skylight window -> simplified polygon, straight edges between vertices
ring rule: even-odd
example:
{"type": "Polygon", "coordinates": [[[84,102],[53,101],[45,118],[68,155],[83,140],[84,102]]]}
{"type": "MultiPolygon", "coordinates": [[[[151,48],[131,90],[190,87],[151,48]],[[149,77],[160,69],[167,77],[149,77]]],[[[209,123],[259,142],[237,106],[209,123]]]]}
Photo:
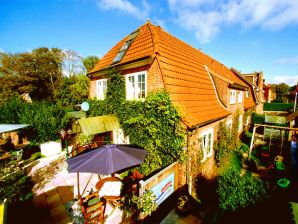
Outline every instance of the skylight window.
{"type": "Polygon", "coordinates": [[[113,63],[117,63],[120,62],[123,57],[130,46],[138,34],[139,31],[138,30],[130,34],[127,41],[123,44],[115,58],[114,57],[113,63]]]}

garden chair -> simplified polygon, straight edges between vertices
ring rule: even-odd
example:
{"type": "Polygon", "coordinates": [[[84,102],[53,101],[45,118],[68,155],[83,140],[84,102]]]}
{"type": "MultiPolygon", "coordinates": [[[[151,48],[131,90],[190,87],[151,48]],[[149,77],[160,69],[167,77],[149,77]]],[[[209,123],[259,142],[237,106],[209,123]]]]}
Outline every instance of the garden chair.
{"type": "Polygon", "coordinates": [[[99,197],[103,198],[105,202],[105,203],[109,203],[113,208],[115,208],[119,206],[122,198],[121,196],[122,182],[120,178],[113,176],[111,177],[104,178],[98,181],[96,185],[96,190],[97,188],[99,197]]]}
{"type": "Polygon", "coordinates": [[[105,208],[104,207],[105,205],[103,201],[99,198],[98,193],[99,192],[94,192],[96,193],[91,193],[87,196],[80,199],[79,203],[81,207],[82,211],[85,221],[86,224],[96,223],[103,223],[104,221],[104,212],[105,208]]]}

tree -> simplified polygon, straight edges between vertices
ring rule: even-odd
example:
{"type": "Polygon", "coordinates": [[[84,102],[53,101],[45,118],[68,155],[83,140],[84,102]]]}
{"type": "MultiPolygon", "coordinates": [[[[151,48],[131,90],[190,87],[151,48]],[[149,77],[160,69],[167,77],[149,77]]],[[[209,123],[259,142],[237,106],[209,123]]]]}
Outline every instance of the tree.
{"type": "Polygon", "coordinates": [[[1,53],[0,58],[0,83],[3,87],[0,93],[5,96],[5,92],[7,92],[11,95],[19,95],[25,93],[29,93],[32,99],[39,100],[47,99],[51,101],[55,92],[56,86],[62,77],[62,67],[63,55],[61,50],[57,48],[48,49],[48,48],[43,47],[35,49],[30,53],[26,52],[26,53],[13,54],[1,53]]]}
{"type": "Polygon", "coordinates": [[[279,102],[283,102],[283,103],[288,101],[288,97],[289,89],[290,89],[289,85],[285,84],[286,83],[283,83],[275,85],[276,95],[276,100],[274,101],[279,102]]]}
{"type": "Polygon", "coordinates": [[[89,86],[90,82],[89,78],[85,75],[84,74],[80,74],[78,75],[73,75],[69,77],[64,77],[61,81],[57,87],[57,90],[55,96],[55,100],[57,104],[62,106],[65,107],[71,107],[76,104],[81,103],[86,100],[87,100],[89,93],[89,86]]]}
{"type": "Polygon", "coordinates": [[[98,62],[99,62],[100,58],[96,56],[89,56],[83,59],[83,63],[87,71],[88,72],[92,70],[90,69],[93,69],[98,62]]]}
{"type": "Polygon", "coordinates": [[[64,51],[63,52],[63,71],[64,75],[69,77],[69,76],[86,73],[86,70],[84,66],[82,61],[82,57],[76,52],[72,50],[66,50],[64,51]]]}

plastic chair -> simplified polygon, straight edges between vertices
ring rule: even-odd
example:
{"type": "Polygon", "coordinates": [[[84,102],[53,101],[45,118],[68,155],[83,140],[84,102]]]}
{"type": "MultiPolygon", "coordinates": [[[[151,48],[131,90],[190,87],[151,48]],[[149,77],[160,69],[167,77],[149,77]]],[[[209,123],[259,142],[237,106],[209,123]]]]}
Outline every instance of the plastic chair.
{"type": "Polygon", "coordinates": [[[274,163],[279,162],[283,162],[283,156],[277,155],[274,160],[274,163]]]}
{"type": "Polygon", "coordinates": [[[282,178],[278,180],[277,183],[281,188],[286,189],[290,184],[290,180],[286,178],[282,178]]]}

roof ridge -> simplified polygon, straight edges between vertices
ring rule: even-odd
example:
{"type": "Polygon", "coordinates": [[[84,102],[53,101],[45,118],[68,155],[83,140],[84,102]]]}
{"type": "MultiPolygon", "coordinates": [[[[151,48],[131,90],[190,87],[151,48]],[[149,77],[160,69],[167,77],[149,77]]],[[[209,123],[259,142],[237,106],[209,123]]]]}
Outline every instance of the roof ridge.
{"type": "Polygon", "coordinates": [[[158,34],[157,35],[155,28],[156,30],[156,26],[155,26],[152,24],[151,24],[150,20],[149,22],[147,21],[145,25],[147,25],[148,28],[151,35],[152,42],[153,46],[153,54],[159,54],[160,52],[159,46],[158,45],[159,41],[158,34]],[[151,26],[155,27],[153,28],[155,29],[151,29],[151,26]]]}

